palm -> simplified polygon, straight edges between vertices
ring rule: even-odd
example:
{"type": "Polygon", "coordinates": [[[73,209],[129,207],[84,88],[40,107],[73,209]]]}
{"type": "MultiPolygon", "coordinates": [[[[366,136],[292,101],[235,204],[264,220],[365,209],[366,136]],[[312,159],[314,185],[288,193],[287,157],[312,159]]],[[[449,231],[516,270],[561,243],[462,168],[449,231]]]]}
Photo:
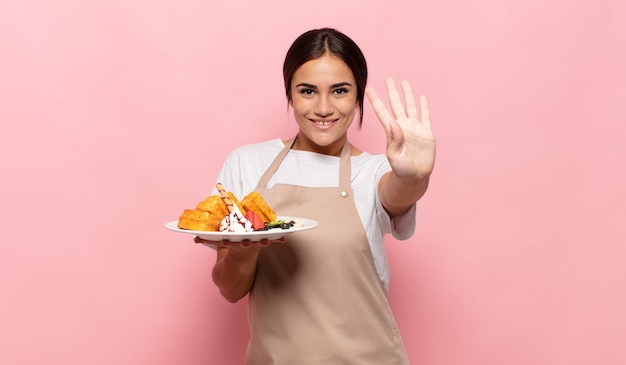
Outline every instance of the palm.
{"type": "Polygon", "coordinates": [[[407,177],[424,178],[429,176],[433,169],[435,157],[435,137],[431,129],[427,101],[424,96],[420,97],[420,111],[418,116],[418,108],[411,88],[408,82],[402,82],[405,103],[403,103],[393,80],[388,78],[386,82],[391,111],[391,113],[371,86],[366,89],[367,96],[386,133],[387,139],[386,155],[393,170],[399,177],[407,177]]]}

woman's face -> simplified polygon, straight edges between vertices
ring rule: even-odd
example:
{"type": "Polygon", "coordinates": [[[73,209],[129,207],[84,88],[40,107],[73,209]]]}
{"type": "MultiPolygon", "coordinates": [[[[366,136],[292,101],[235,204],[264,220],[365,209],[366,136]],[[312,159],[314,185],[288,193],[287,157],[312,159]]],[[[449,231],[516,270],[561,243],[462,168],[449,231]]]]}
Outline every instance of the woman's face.
{"type": "Polygon", "coordinates": [[[298,137],[294,146],[295,149],[334,155],[339,155],[346,139],[347,131],[353,120],[357,106],[357,89],[355,80],[351,70],[342,60],[335,56],[328,54],[321,57],[307,62],[298,68],[294,74],[291,83],[291,104],[294,110],[294,116],[299,127],[298,137]]]}

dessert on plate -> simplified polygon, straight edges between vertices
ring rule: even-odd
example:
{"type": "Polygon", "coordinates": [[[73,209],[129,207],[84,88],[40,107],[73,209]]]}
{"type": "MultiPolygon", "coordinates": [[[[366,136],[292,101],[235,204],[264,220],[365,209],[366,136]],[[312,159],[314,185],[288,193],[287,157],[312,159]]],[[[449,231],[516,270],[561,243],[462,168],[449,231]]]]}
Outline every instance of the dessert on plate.
{"type": "Polygon", "coordinates": [[[227,192],[221,183],[217,183],[216,187],[220,195],[212,195],[197,204],[196,209],[184,209],[178,221],[178,228],[197,231],[242,232],[251,232],[257,230],[265,230],[278,227],[285,229],[293,226],[293,222],[286,222],[276,221],[277,215],[258,192],[254,191],[245,196],[240,202],[232,192],[227,192]]]}

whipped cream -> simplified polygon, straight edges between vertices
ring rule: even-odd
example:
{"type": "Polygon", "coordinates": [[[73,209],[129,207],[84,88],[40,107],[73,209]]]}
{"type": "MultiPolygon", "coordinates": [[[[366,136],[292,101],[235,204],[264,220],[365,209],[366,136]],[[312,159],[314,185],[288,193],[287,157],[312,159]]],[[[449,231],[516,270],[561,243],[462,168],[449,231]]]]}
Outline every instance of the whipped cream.
{"type": "Polygon", "coordinates": [[[233,232],[237,233],[250,232],[254,230],[251,221],[246,218],[241,212],[236,205],[233,205],[233,209],[231,213],[223,218],[220,224],[219,231],[222,232],[233,232]]]}

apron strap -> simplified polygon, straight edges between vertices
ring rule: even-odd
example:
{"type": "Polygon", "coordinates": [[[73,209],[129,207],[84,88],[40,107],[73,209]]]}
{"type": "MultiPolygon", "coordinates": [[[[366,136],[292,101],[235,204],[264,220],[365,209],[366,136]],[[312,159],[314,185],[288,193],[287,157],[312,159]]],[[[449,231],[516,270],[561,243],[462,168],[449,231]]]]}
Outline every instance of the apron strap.
{"type": "Polygon", "coordinates": [[[259,181],[255,190],[260,191],[266,188],[267,184],[272,176],[273,176],[284,159],[293,145],[297,137],[295,137],[285,143],[285,147],[279,153],[262,176],[259,181]]]}
{"type": "Polygon", "coordinates": [[[340,159],[340,166],[339,185],[341,192],[341,197],[348,197],[352,190],[351,189],[351,149],[350,144],[347,139],[343,147],[340,159]]]}

